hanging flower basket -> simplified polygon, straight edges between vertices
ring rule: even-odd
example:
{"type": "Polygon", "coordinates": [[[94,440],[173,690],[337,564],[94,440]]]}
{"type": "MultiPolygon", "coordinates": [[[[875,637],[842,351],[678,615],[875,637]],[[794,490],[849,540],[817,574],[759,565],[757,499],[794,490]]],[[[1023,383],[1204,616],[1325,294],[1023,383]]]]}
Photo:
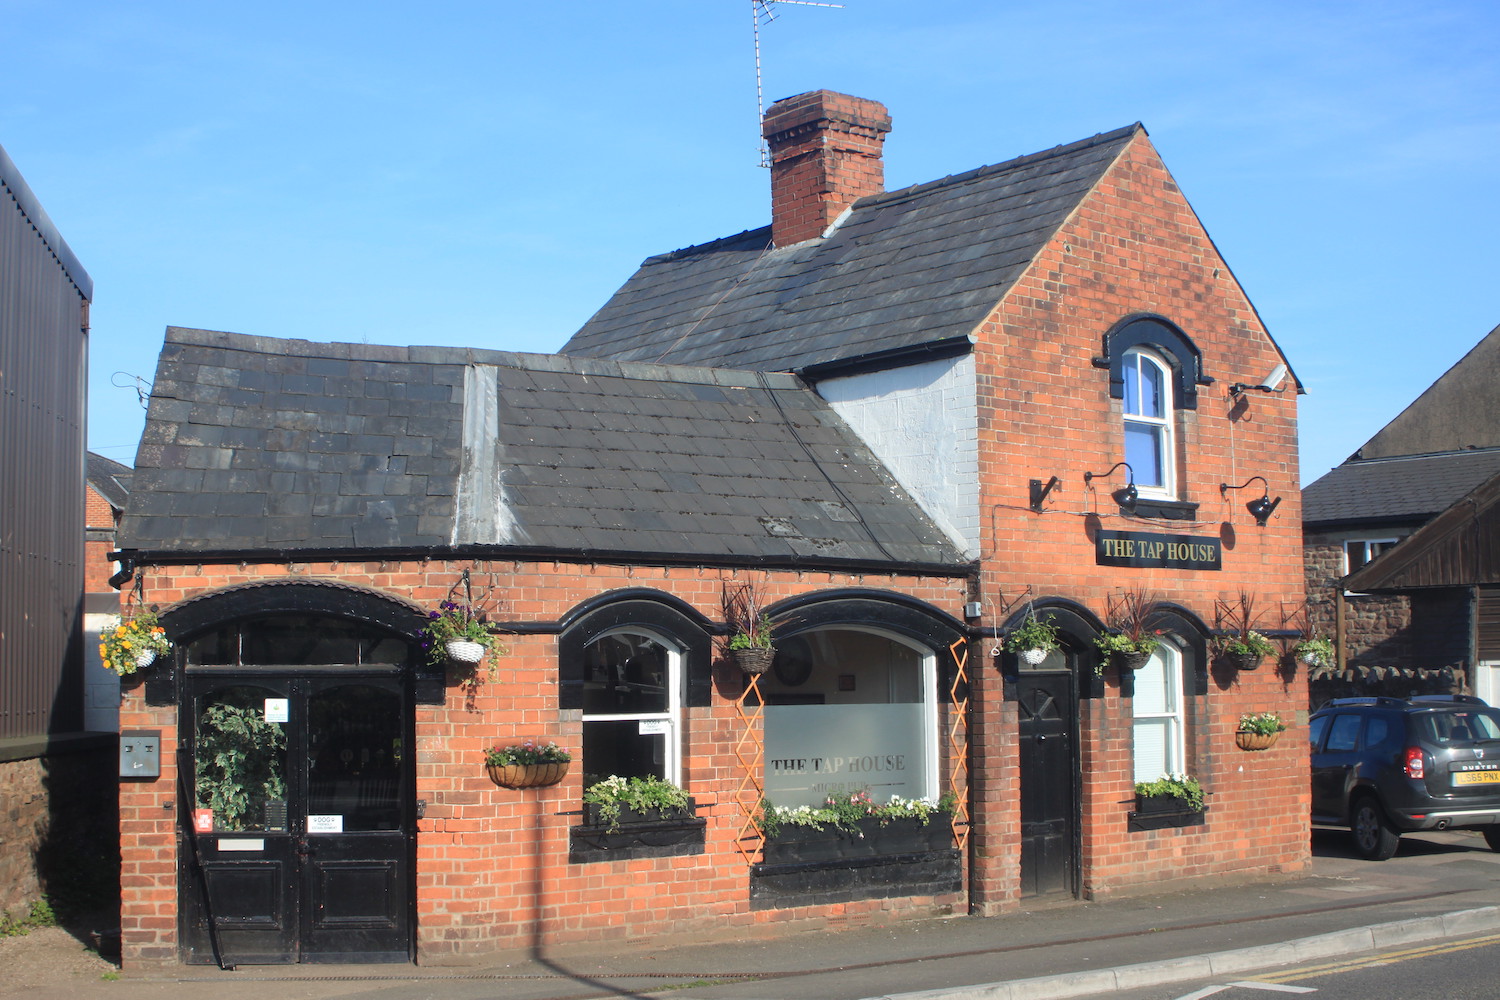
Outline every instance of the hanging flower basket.
{"type": "Polygon", "coordinates": [[[744,673],[752,675],[760,675],[765,673],[771,666],[775,656],[775,649],[770,647],[753,646],[744,648],[731,650],[731,654],[736,664],[744,673]]]}
{"type": "Polygon", "coordinates": [[[1228,652],[1224,654],[1227,662],[1238,670],[1247,671],[1256,669],[1260,666],[1264,655],[1256,652],[1228,652]]]}
{"type": "Polygon", "coordinates": [[[529,739],[521,743],[505,746],[497,745],[484,750],[487,775],[497,786],[514,789],[542,787],[558,784],[567,775],[572,755],[553,741],[541,742],[529,739]]]}
{"type": "Polygon", "coordinates": [[[171,645],[156,615],[148,609],[141,608],[128,620],[116,619],[115,624],[105,627],[100,634],[99,652],[102,664],[124,678],[154,664],[160,655],[169,651],[171,645]]]}
{"type": "Polygon", "coordinates": [[[445,651],[449,660],[461,664],[477,664],[483,659],[486,653],[486,646],[482,643],[468,640],[456,639],[445,642],[445,651]]]}
{"type": "Polygon", "coordinates": [[[1150,658],[1151,652],[1117,652],[1112,655],[1116,665],[1123,669],[1134,671],[1142,668],[1150,658]]]}
{"type": "Polygon", "coordinates": [[[149,667],[156,661],[158,654],[156,650],[152,649],[146,649],[140,651],[135,655],[134,660],[136,667],[140,669],[144,669],[149,667]]]}
{"type": "Polygon", "coordinates": [[[1262,733],[1243,731],[1236,731],[1235,736],[1235,741],[1238,748],[1245,751],[1261,751],[1268,750],[1276,744],[1280,736],[1280,732],[1262,733]]]}
{"type": "Polygon", "coordinates": [[[1049,650],[1041,648],[1029,648],[1018,652],[1019,658],[1028,664],[1035,665],[1042,663],[1047,657],[1049,650]]]}
{"type": "Polygon", "coordinates": [[[487,765],[487,772],[490,780],[498,786],[511,789],[521,789],[551,786],[560,783],[568,773],[570,766],[570,761],[531,764],[487,765]]]}

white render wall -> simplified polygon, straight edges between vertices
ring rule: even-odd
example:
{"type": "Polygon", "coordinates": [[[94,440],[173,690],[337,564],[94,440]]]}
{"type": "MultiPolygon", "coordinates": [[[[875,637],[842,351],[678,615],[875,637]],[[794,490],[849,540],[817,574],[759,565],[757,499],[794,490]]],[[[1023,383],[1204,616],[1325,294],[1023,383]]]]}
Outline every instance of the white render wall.
{"type": "Polygon", "coordinates": [[[971,559],[979,556],[977,417],[975,363],[971,353],[960,357],[818,382],[816,389],[871,448],[935,522],[971,559]]]}

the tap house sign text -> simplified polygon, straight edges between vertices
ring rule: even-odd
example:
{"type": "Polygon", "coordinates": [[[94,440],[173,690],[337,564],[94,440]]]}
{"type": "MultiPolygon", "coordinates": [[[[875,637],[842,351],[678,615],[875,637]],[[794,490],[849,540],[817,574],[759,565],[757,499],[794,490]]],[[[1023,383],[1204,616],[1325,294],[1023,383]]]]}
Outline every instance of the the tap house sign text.
{"type": "Polygon", "coordinates": [[[1182,535],[1100,530],[1096,537],[1096,564],[1109,566],[1217,571],[1221,569],[1222,546],[1219,538],[1182,535]]]}

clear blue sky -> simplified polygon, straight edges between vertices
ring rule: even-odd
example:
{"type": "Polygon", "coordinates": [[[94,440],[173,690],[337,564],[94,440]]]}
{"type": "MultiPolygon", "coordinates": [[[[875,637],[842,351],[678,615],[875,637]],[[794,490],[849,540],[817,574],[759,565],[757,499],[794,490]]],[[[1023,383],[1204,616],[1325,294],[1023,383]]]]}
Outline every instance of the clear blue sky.
{"type": "MultiPolygon", "coordinates": [[[[1,0],[0,139],[94,280],[90,447],[131,463],[144,412],[116,371],[150,378],[168,324],[282,337],[553,352],[648,255],[760,226],[769,220],[768,179],[759,162],[749,0],[546,0],[442,4],[1,0]]],[[[848,0],[845,10],[784,6],[762,33],[766,101],[822,86],[886,102],[895,123],[886,145],[888,187],[919,183],[1141,121],[1302,380],[1302,468],[1308,482],[1340,462],[1499,322],[1500,5],[1491,0],[1180,2],[985,3],[974,0],[848,0]]]]}

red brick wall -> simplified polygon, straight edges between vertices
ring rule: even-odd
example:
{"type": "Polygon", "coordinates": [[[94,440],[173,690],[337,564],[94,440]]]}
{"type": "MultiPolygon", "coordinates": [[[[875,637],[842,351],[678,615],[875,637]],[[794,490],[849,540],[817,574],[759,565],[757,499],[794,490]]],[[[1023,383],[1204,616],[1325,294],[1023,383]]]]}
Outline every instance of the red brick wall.
{"type": "MultiPolygon", "coordinates": [[[[1111,595],[1136,587],[1183,605],[1214,627],[1216,598],[1252,593],[1272,629],[1303,600],[1295,393],[1250,393],[1237,404],[1226,393],[1229,382],[1256,382],[1281,361],[1259,320],[1146,138],[1140,135],[978,332],[977,355],[986,624],[999,624],[1001,608],[1025,595],[1072,599],[1104,619],[1111,595]],[[1154,313],[1175,322],[1202,351],[1204,372],[1218,381],[1199,388],[1198,409],[1177,411],[1179,496],[1200,503],[1197,523],[1121,517],[1108,492],[1124,484],[1124,469],[1087,492],[1082,474],[1107,470],[1124,456],[1120,402],[1108,394],[1108,372],[1092,365],[1110,328],[1132,313],[1154,313]],[[1223,569],[1217,572],[1095,566],[1093,536],[1099,528],[1219,537],[1223,544],[1223,569]],[[1219,483],[1237,484],[1261,475],[1283,502],[1265,527],[1257,527],[1243,507],[1251,492],[1232,492],[1221,501],[1219,483]],[[1040,515],[1028,509],[1027,480],[1057,475],[1064,485],[1040,515]]],[[[1287,681],[1268,664],[1255,673],[1215,670],[1189,736],[1188,766],[1209,792],[1206,826],[1185,830],[1127,832],[1132,800],[1131,713],[1111,670],[1103,701],[1085,701],[1081,714],[1083,773],[1083,883],[1091,896],[1180,876],[1302,867],[1308,856],[1305,742],[1296,728],[1270,752],[1246,753],[1235,748],[1232,733],[1241,712],[1273,711],[1305,725],[1305,670],[1287,681]]],[[[986,742],[972,764],[987,793],[975,899],[982,909],[1004,906],[1016,897],[1010,850],[1018,804],[1013,754],[1004,742],[1014,725],[1008,707],[990,695],[980,709],[986,742]]]]}
{"type": "MultiPolygon", "coordinates": [[[[111,593],[107,580],[117,570],[107,556],[115,547],[112,541],[86,541],[84,569],[85,573],[84,593],[111,593]]],[[[117,515],[109,503],[91,486],[85,486],[85,527],[92,530],[107,529],[113,532],[117,526],[117,515]]]]}
{"type": "MultiPolygon", "coordinates": [[[[580,822],[581,781],[576,764],[561,786],[518,792],[494,787],[482,767],[482,748],[529,737],[552,738],[576,752],[580,746],[581,713],[557,709],[558,652],[555,634],[509,636],[508,651],[472,700],[453,683],[443,706],[417,706],[417,796],[428,803],[417,837],[418,947],[423,960],[597,940],[683,934],[740,938],[759,932],[830,926],[882,917],[962,911],[963,896],[919,897],[761,911],[750,910],[747,866],[735,844],[742,818],[733,799],[744,773],[732,750],[740,728],[731,699],[740,692],[737,672],[717,672],[711,707],[684,709],[683,778],[708,824],[704,855],[570,865],[567,828],[580,822]]],[[[122,931],[126,965],[173,961],[176,954],[175,824],[177,819],[174,710],[145,708],[139,685],[126,691],[121,727],[163,730],[163,776],[156,782],[121,784],[123,876],[122,931]]],[[[554,622],[581,601],[625,587],[651,587],[684,599],[712,620],[720,621],[721,580],[732,575],[713,570],[504,563],[491,565],[508,622],[554,622]]],[[[431,605],[445,598],[466,563],[431,562],[398,564],[359,563],[145,568],[145,600],[163,606],[214,589],[262,579],[335,579],[431,605]]],[[[733,573],[734,580],[755,580],[768,602],[827,589],[855,586],[894,590],[925,600],[952,615],[960,615],[967,585],[962,580],[807,573],[733,573]]],[[[948,729],[947,713],[940,707],[940,732],[948,729]]]]}

